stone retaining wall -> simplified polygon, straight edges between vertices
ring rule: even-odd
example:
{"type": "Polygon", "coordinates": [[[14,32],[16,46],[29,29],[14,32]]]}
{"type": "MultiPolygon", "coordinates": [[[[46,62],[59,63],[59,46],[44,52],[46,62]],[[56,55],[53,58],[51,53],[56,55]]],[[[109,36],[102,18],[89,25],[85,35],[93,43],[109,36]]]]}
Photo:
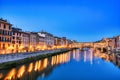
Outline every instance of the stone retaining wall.
{"type": "Polygon", "coordinates": [[[20,53],[8,54],[1,54],[0,57],[0,63],[5,63],[6,62],[19,60],[27,58],[33,57],[44,54],[53,53],[54,53],[67,50],[68,49],[59,49],[55,50],[48,50],[36,52],[20,53]]]}

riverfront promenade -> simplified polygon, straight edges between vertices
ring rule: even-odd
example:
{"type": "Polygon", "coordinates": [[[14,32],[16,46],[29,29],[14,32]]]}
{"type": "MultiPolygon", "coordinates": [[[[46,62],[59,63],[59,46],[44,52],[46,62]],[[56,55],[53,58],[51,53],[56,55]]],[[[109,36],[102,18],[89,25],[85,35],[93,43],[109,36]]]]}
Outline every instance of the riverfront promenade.
{"type": "Polygon", "coordinates": [[[51,50],[47,50],[35,52],[19,53],[13,54],[1,54],[0,57],[0,64],[3,63],[11,61],[15,61],[20,60],[27,58],[34,57],[41,55],[50,53],[54,53],[63,51],[68,50],[67,48],[65,49],[61,49],[51,50]]]}

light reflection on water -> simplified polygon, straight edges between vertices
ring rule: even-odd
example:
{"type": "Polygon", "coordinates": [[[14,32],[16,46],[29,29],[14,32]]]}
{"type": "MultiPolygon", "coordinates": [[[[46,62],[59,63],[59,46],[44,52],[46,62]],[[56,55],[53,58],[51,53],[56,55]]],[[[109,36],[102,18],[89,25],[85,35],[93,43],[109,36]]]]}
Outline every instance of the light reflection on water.
{"type": "MultiPolygon", "coordinates": [[[[17,67],[10,70],[6,70],[5,69],[6,73],[2,72],[4,71],[0,72],[0,79],[9,80],[14,80],[19,79],[23,80],[21,79],[28,80],[28,78],[23,78],[26,77],[29,75],[34,74],[31,76],[36,76],[39,72],[41,76],[43,76],[42,72],[43,74],[46,68],[47,70],[47,66],[49,69],[49,67],[53,67],[59,64],[65,63],[69,61],[70,59],[70,55],[71,57],[70,52],[66,52],[68,53],[65,53],[58,55],[53,56],[49,58],[44,58],[46,59],[39,60],[35,62],[32,62],[28,64],[17,67]]],[[[33,79],[30,80],[34,80],[38,77],[34,77],[33,79]]]]}
{"type": "Polygon", "coordinates": [[[10,70],[4,79],[5,80],[10,80],[15,79],[16,73],[16,69],[14,68],[11,70],[10,70]]]}
{"type": "MultiPolygon", "coordinates": [[[[109,55],[107,54],[101,53],[98,51],[97,50],[95,51],[92,49],[87,50],[89,51],[82,51],[82,52],[78,49],[75,50],[61,54],[57,55],[51,57],[36,61],[37,62],[30,62],[32,63],[22,65],[15,68],[13,68],[9,70],[4,70],[0,71],[0,79],[3,80],[19,80],[17,79],[24,80],[35,80],[39,77],[44,77],[49,75],[54,68],[55,67],[56,67],[65,63],[67,63],[71,61],[71,60],[75,60],[76,62],[80,62],[83,58],[83,61],[84,63],[89,62],[92,66],[94,58],[102,58],[107,61],[110,62],[108,61],[112,61],[114,64],[119,64],[117,63],[116,63],[116,59],[114,54],[109,55]]],[[[99,60],[98,63],[99,65],[99,60]]]]}

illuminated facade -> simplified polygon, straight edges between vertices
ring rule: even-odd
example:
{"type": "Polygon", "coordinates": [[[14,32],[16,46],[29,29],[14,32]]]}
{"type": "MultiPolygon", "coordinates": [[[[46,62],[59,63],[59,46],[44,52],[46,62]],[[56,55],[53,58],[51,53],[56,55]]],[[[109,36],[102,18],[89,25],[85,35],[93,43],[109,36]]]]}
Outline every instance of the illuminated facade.
{"type": "Polygon", "coordinates": [[[69,47],[73,47],[71,46],[72,44],[74,42],[68,39],[65,38],[67,37],[62,37],[61,40],[61,46],[68,48],[69,47]]]}
{"type": "Polygon", "coordinates": [[[45,45],[45,37],[41,36],[38,34],[38,42],[37,46],[39,50],[44,50],[46,46],[45,45]]]}
{"type": "Polygon", "coordinates": [[[66,40],[68,41],[67,46],[67,47],[72,48],[73,41],[71,40],[66,40]]]}
{"type": "Polygon", "coordinates": [[[116,36],[112,38],[111,38],[108,43],[109,43],[110,50],[116,50],[120,51],[120,36],[116,36]]]}
{"type": "Polygon", "coordinates": [[[115,48],[118,50],[120,50],[120,36],[116,36],[115,39],[115,48]]]}
{"type": "Polygon", "coordinates": [[[66,47],[66,37],[62,37],[61,40],[61,46],[66,47]]]}
{"type": "Polygon", "coordinates": [[[41,31],[39,34],[43,35],[46,47],[48,48],[46,49],[50,49],[54,47],[54,36],[51,34],[47,32],[41,31]]]}
{"type": "Polygon", "coordinates": [[[61,39],[62,38],[57,37],[54,37],[54,47],[57,48],[61,48],[61,44],[62,46],[61,42],[62,44],[61,39]]]}
{"type": "Polygon", "coordinates": [[[37,42],[37,35],[35,33],[31,32],[30,33],[30,45],[29,50],[31,51],[35,51],[37,47],[36,48],[37,42]]]}
{"type": "Polygon", "coordinates": [[[54,44],[55,48],[66,48],[64,47],[71,48],[72,47],[73,41],[69,40],[64,37],[60,38],[58,37],[54,37],[54,44]]]}
{"type": "Polygon", "coordinates": [[[12,32],[11,26],[13,25],[8,22],[7,21],[7,20],[0,19],[0,54],[12,53],[10,52],[12,52],[11,48],[11,44],[12,32]]]}
{"type": "MultiPolygon", "coordinates": [[[[40,34],[36,32],[32,33],[36,36],[36,51],[40,50],[44,50],[45,48],[45,38],[43,36],[39,35],[40,34]]],[[[34,37],[34,39],[35,39],[35,38],[34,37]]]]}
{"type": "Polygon", "coordinates": [[[115,49],[115,40],[116,39],[112,38],[108,41],[109,46],[109,50],[111,50],[115,49]]]}
{"type": "Polygon", "coordinates": [[[12,45],[13,47],[12,52],[14,53],[18,52],[22,52],[22,47],[23,49],[22,42],[22,29],[18,28],[14,28],[13,26],[12,31],[12,45]]]}
{"type": "Polygon", "coordinates": [[[30,34],[27,32],[22,32],[22,40],[23,50],[24,52],[28,52],[29,51],[30,41],[30,34]]]}
{"type": "Polygon", "coordinates": [[[14,53],[29,52],[43,50],[54,49],[63,48],[67,48],[71,46],[72,42],[71,40],[67,40],[66,37],[58,38],[60,37],[55,37],[50,33],[44,31],[38,32],[23,32],[22,29],[13,27],[11,26],[13,25],[8,22],[7,21],[7,20],[0,19],[0,54],[14,53]]]}

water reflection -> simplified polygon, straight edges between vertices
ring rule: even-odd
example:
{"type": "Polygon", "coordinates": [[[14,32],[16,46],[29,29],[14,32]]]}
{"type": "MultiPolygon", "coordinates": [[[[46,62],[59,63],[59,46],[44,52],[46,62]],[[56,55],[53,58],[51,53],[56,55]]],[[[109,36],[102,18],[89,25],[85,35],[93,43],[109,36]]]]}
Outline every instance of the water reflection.
{"type": "Polygon", "coordinates": [[[91,63],[89,64],[93,64],[93,57],[94,59],[93,55],[94,53],[93,49],[88,50],[90,51],[85,51],[83,52],[84,56],[84,62],[88,62],[87,61],[91,63]]]}
{"type": "MultiPolygon", "coordinates": [[[[54,67],[60,65],[58,64],[62,64],[70,61],[71,55],[72,52],[68,52],[66,53],[65,53],[53,56],[49,58],[44,58],[46,59],[39,60],[35,62],[30,62],[32,63],[27,64],[14,68],[10,70],[8,70],[0,71],[0,79],[5,80],[18,80],[16,79],[25,80],[30,80],[28,79],[32,80],[36,80],[37,76],[42,76],[40,77],[48,76],[45,74],[49,74],[54,67]]],[[[76,58],[78,58],[78,54],[76,53],[80,53],[75,50],[75,58],[77,60],[76,58]]]]}
{"type": "Polygon", "coordinates": [[[55,67],[68,62],[73,59],[74,60],[77,62],[80,62],[83,58],[84,63],[89,62],[92,66],[93,62],[93,59],[96,58],[102,58],[107,61],[110,61],[117,65],[119,65],[119,63],[118,58],[114,55],[116,54],[102,53],[100,51],[96,50],[90,49],[86,51],[82,51],[82,52],[78,49],[75,50],[61,54],[57,55],[51,57],[36,61],[37,62],[32,62],[28,64],[25,64],[21,66],[19,66],[15,68],[8,70],[6,70],[0,71],[0,79],[5,80],[35,80],[39,77],[44,77],[49,75],[54,68],[55,67]]]}
{"type": "Polygon", "coordinates": [[[7,75],[5,76],[4,80],[11,80],[15,79],[16,75],[16,69],[14,67],[13,69],[9,71],[7,75]]]}
{"type": "Polygon", "coordinates": [[[77,50],[73,50],[73,59],[77,60],[75,61],[80,61],[80,50],[78,48],[77,50]]]}
{"type": "Polygon", "coordinates": [[[28,67],[28,72],[30,73],[32,71],[33,67],[33,63],[30,63],[28,67]]]}
{"type": "Polygon", "coordinates": [[[4,76],[2,75],[4,74],[0,73],[0,79],[4,76]]]}
{"type": "Polygon", "coordinates": [[[22,77],[25,71],[25,65],[21,66],[18,70],[17,75],[18,78],[22,77]]]}
{"type": "Polygon", "coordinates": [[[118,56],[116,53],[112,53],[109,51],[105,53],[102,53],[98,50],[97,49],[94,53],[94,57],[101,58],[108,62],[111,62],[117,66],[119,66],[120,64],[120,63],[117,63],[120,61],[120,57],[119,59],[118,56]]]}
{"type": "Polygon", "coordinates": [[[85,50],[84,52],[84,61],[85,63],[87,58],[86,55],[87,55],[85,50]]]}

